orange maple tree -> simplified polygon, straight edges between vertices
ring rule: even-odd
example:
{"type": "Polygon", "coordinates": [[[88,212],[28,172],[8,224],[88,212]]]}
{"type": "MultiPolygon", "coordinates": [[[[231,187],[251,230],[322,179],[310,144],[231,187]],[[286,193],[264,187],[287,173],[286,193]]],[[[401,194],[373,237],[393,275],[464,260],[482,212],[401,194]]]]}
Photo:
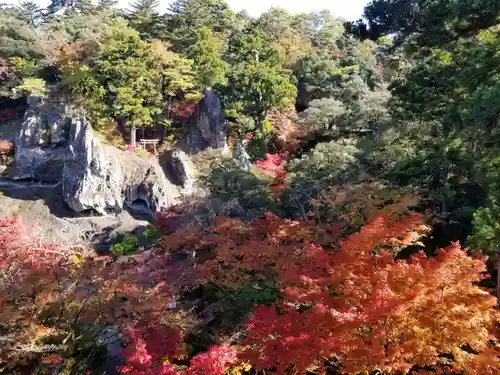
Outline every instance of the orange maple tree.
{"type": "Polygon", "coordinates": [[[394,222],[387,214],[380,216],[349,237],[342,238],[338,224],[319,225],[312,221],[286,220],[268,212],[260,219],[250,222],[227,218],[215,218],[213,228],[184,228],[165,238],[161,246],[120,262],[108,257],[75,260],[56,247],[40,245],[15,221],[1,221],[0,227],[0,357],[7,366],[18,361],[25,366],[44,366],[61,370],[75,353],[64,350],[76,327],[113,326],[123,334],[124,362],[118,369],[122,374],[221,375],[233,366],[243,363],[278,374],[324,373],[331,366],[353,373],[364,371],[408,372],[419,366],[442,365],[467,374],[496,374],[500,369],[497,344],[495,298],[477,285],[485,276],[484,258],[472,258],[457,244],[438,250],[434,258],[418,253],[406,260],[395,260],[392,249],[413,244],[427,228],[421,225],[421,216],[412,213],[394,222]],[[206,351],[195,355],[186,352],[184,333],[198,323],[195,316],[187,316],[180,298],[176,307],[173,299],[207,284],[217,285],[221,291],[230,291],[250,284],[257,288],[265,280],[272,280],[280,291],[274,305],[256,307],[243,329],[244,341],[220,340],[206,351]],[[231,343],[244,344],[244,351],[230,347],[231,343]]]}
{"type": "Polygon", "coordinates": [[[355,234],[342,241],[337,251],[329,252],[312,244],[308,251],[309,260],[279,276],[285,296],[272,307],[258,307],[247,325],[247,337],[245,343],[249,348],[242,357],[262,369],[274,369],[278,374],[292,373],[303,374],[312,369],[322,374],[328,366],[329,361],[335,360],[346,372],[369,371],[407,372],[414,366],[434,365],[444,362],[468,374],[497,374],[500,370],[500,361],[494,331],[499,313],[494,310],[495,298],[476,284],[484,278],[485,268],[484,259],[473,259],[456,243],[437,251],[436,256],[429,258],[422,253],[417,253],[408,260],[396,260],[388,249],[396,242],[415,239],[413,235],[408,236],[408,223],[419,217],[413,216],[390,225],[385,217],[379,217],[355,234]]]}
{"type": "Polygon", "coordinates": [[[280,153],[284,153],[285,152],[291,154],[295,153],[301,146],[308,134],[308,130],[303,127],[297,125],[298,115],[293,105],[276,112],[270,112],[266,119],[270,121],[272,128],[271,144],[275,150],[280,153]]]}
{"type": "Polygon", "coordinates": [[[338,225],[322,225],[309,221],[284,220],[270,213],[251,223],[229,218],[215,218],[213,228],[180,231],[166,239],[164,246],[170,253],[196,251],[202,261],[197,267],[199,283],[209,282],[228,288],[275,279],[284,296],[273,307],[258,306],[246,325],[245,351],[239,357],[257,368],[281,374],[304,374],[312,369],[321,374],[333,363],[348,372],[370,371],[407,372],[419,366],[445,365],[468,374],[493,374],[500,370],[495,331],[498,316],[495,308],[495,298],[476,284],[486,277],[484,259],[471,257],[456,243],[430,257],[420,252],[405,260],[395,260],[393,250],[417,243],[428,228],[421,224],[422,216],[410,213],[395,220],[390,212],[379,216],[356,233],[341,239],[338,225]]]}

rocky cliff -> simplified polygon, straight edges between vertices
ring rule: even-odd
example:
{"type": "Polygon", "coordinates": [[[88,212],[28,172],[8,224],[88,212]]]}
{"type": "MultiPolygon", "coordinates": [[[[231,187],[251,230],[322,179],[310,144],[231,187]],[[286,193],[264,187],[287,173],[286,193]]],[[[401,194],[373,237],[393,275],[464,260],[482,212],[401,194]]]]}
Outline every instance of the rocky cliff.
{"type": "Polygon", "coordinates": [[[199,104],[185,140],[185,145],[181,146],[190,154],[193,154],[208,148],[216,149],[225,152],[227,151],[227,125],[221,100],[217,94],[211,91],[206,91],[204,96],[199,104]]]}
{"type": "Polygon", "coordinates": [[[82,112],[74,109],[61,99],[42,100],[30,97],[28,101],[29,106],[15,144],[15,164],[6,177],[17,180],[29,179],[49,183],[61,183],[64,202],[76,212],[94,210],[102,214],[121,211],[125,206],[132,207],[139,201],[153,212],[162,207],[171,205],[181,194],[181,188],[168,180],[156,160],[141,158],[132,152],[119,150],[112,146],[105,144],[96,136],[82,112]]]}

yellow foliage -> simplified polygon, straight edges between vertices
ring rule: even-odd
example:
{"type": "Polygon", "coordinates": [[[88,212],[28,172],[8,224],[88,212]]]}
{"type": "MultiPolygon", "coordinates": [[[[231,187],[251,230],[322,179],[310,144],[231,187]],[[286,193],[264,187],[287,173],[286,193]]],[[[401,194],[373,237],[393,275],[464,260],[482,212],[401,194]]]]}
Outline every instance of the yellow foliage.
{"type": "Polygon", "coordinates": [[[228,375],[242,375],[248,372],[253,367],[249,364],[247,363],[242,363],[229,369],[225,374],[228,375]]]}

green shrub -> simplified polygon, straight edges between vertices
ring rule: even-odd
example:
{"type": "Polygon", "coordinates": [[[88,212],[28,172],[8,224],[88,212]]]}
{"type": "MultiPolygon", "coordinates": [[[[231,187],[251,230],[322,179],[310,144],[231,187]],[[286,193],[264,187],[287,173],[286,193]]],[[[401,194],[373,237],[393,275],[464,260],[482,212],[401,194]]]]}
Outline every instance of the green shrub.
{"type": "Polygon", "coordinates": [[[223,328],[228,329],[232,325],[241,323],[250,313],[253,307],[259,305],[264,305],[268,306],[274,303],[278,297],[278,290],[274,281],[267,281],[258,283],[250,283],[234,289],[226,289],[218,288],[211,284],[208,284],[203,287],[204,296],[209,300],[218,301],[223,307],[217,318],[219,325],[223,328]]]}
{"type": "Polygon", "coordinates": [[[132,254],[136,252],[139,246],[138,240],[136,236],[129,234],[121,234],[117,236],[117,241],[110,249],[111,253],[116,256],[124,255],[128,255],[132,254]]]}
{"type": "Polygon", "coordinates": [[[206,177],[210,175],[211,171],[220,166],[225,165],[236,167],[236,163],[233,158],[229,157],[225,155],[219,150],[209,148],[198,153],[191,158],[199,173],[200,178],[206,177]]]}
{"type": "Polygon", "coordinates": [[[221,200],[223,202],[231,202],[240,207],[242,211],[240,215],[250,219],[261,216],[265,211],[275,211],[274,204],[268,194],[267,184],[258,178],[249,171],[245,171],[229,163],[220,165],[211,171],[211,174],[201,179],[205,186],[209,188],[211,193],[211,197],[221,200]]]}
{"type": "Polygon", "coordinates": [[[268,151],[268,140],[265,133],[257,132],[254,135],[254,136],[248,145],[247,150],[248,153],[253,160],[261,159],[265,157],[265,156],[268,151]]]}
{"type": "Polygon", "coordinates": [[[293,216],[302,215],[310,209],[310,203],[311,199],[316,198],[318,193],[329,186],[346,183],[348,181],[357,181],[363,176],[363,169],[358,157],[360,151],[358,148],[355,140],[347,139],[337,141],[332,141],[324,143],[319,143],[309,153],[304,155],[299,159],[295,159],[290,162],[287,167],[288,173],[288,183],[286,188],[282,195],[283,207],[288,214],[293,216]]]}

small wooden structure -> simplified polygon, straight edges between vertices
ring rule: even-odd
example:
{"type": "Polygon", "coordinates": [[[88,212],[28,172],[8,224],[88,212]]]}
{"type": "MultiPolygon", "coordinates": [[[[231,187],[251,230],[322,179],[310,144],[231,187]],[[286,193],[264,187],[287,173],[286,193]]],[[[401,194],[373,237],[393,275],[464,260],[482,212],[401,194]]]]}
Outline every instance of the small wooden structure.
{"type": "Polygon", "coordinates": [[[154,155],[158,154],[157,153],[157,146],[159,142],[159,139],[140,139],[139,142],[139,147],[140,147],[146,150],[150,147],[152,146],[154,155]]]}

